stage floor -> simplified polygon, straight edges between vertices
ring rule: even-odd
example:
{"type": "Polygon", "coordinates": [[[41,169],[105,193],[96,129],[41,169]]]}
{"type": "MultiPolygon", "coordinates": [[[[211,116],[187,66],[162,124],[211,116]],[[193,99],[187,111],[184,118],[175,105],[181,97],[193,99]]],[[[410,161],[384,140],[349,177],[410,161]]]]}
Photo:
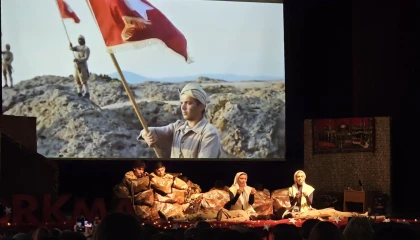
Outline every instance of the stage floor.
{"type": "MultiPolygon", "coordinates": [[[[305,220],[297,219],[289,218],[291,219],[275,220],[267,220],[245,221],[208,221],[212,227],[217,228],[229,228],[235,225],[242,224],[248,227],[253,228],[264,228],[268,230],[271,227],[273,227],[279,224],[293,224],[300,228],[305,220]]],[[[157,221],[150,221],[142,223],[143,225],[147,223],[152,224],[159,228],[168,229],[188,228],[195,226],[196,222],[175,221],[163,221],[159,220],[157,221]]],[[[403,219],[376,219],[373,217],[371,217],[373,222],[379,223],[384,222],[391,222],[389,221],[398,222],[406,222],[412,224],[420,224],[418,219],[409,220],[403,219]]],[[[348,225],[349,218],[342,218],[336,217],[331,219],[323,221],[328,221],[333,223],[340,227],[348,225]]]]}
{"type": "MultiPolygon", "coordinates": [[[[293,224],[300,228],[304,220],[296,219],[292,219],[276,220],[269,220],[243,221],[208,221],[213,228],[229,228],[233,226],[238,224],[245,225],[250,228],[258,228],[268,230],[273,227],[279,224],[293,224]]],[[[18,225],[14,223],[0,224],[0,234],[10,230],[14,231],[23,232],[28,232],[42,226],[49,228],[57,228],[61,230],[72,230],[74,227],[74,223],[70,222],[56,223],[44,223],[35,225],[27,223],[18,225]]],[[[151,224],[162,230],[177,229],[186,229],[192,227],[194,227],[197,222],[173,221],[155,220],[157,221],[146,221],[142,223],[142,225],[151,224]]],[[[392,222],[405,222],[410,224],[417,228],[420,227],[420,223],[419,219],[373,219],[371,220],[377,223],[394,221],[392,222]]],[[[336,217],[325,221],[329,221],[335,224],[339,227],[345,227],[348,222],[348,218],[340,218],[336,217]]]]}

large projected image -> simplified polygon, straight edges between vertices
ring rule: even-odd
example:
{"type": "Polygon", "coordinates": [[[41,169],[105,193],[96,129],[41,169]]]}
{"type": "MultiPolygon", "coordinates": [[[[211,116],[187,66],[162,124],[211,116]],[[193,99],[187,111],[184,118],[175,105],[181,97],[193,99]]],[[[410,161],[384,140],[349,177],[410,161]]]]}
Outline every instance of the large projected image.
{"type": "Polygon", "coordinates": [[[257,160],[285,158],[285,92],[283,4],[189,0],[55,0],[46,1],[3,0],[1,17],[2,37],[2,62],[3,72],[2,109],[4,115],[28,116],[37,118],[38,152],[47,157],[82,158],[156,158],[156,152],[142,139],[137,139],[143,127],[128,95],[111,55],[115,57],[136,103],[152,134],[141,134],[150,142],[150,137],[158,141],[153,145],[164,157],[181,158],[253,158],[257,160]],[[169,126],[164,134],[152,127],[169,126]],[[189,124],[195,123],[202,128],[184,125],[186,119],[189,124]],[[196,120],[203,111],[205,116],[204,121],[196,120]]]}

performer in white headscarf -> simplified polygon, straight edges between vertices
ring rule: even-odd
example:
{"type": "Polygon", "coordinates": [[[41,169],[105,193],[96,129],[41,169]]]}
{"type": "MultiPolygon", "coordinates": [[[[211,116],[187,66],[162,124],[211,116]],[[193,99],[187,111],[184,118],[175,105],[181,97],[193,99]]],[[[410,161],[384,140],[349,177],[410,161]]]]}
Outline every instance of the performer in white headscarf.
{"type": "Polygon", "coordinates": [[[299,170],[295,172],[294,177],[294,183],[289,189],[289,194],[291,205],[294,206],[297,211],[295,212],[305,212],[310,210],[311,208],[312,203],[313,199],[313,194],[315,189],[311,186],[307,184],[306,185],[305,179],[306,181],[306,174],[301,170],[299,170]]]}
{"type": "MultiPolygon", "coordinates": [[[[241,218],[245,218],[249,219],[252,216],[256,216],[256,212],[251,205],[254,203],[254,194],[257,192],[254,188],[247,186],[247,174],[244,172],[238,172],[235,176],[234,181],[232,185],[229,189],[230,201],[226,203],[224,207],[227,212],[221,210],[218,214],[217,219],[220,221],[225,215],[227,219],[234,218],[233,215],[245,215],[241,218]]],[[[237,218],[239,216],[234,216],[237,218]]]]}
{"type": "Polygon", "coordinates": [[[288,210],[283,213],[283,218],[288,218],[292,217],[300,219],[317,218],[327,218],[331,219],[339,217],[339,218],[358,217],[367,217],[368,213],[361,214],[354,212],[344,212],[338,211],[333,208],[317,209],[312,208],[314,188],[306,183],[306,175],[304,171],[299,170],[294,173],[294,183],[289,189],[289,196],[291,203],[292,207],[291,212],[288,210]]]}
{"type": "Polygon", "coordinates": [[[158,127],[150,127],[148,135],[143,129],[140,133],[138,140],[145,140],[148,145],[152,147],[156,147],[162,150],[166,146],[171,146],[170,157],[173,158],[219,158],[221,154],[220,136],[217,128],[208,121],[205,116],[205,111],[207,103],[207,94],[198,83],[189,83],[184,87],[180,93],[181,111],[185,121],[177,121],[166,126],[158,127]]]}

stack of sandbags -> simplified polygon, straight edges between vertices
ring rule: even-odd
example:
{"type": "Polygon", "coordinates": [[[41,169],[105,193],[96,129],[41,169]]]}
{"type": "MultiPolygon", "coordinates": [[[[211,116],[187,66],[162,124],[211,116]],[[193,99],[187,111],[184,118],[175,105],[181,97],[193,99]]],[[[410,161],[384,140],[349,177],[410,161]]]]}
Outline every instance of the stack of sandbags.
{"type": "Polygon", "coordinates": [[[273,214],[273,200],[271,199],[270,192],[268,189],[264,189],[263,191],[257,191],[255,195],[254,196],[254,202],[253,207],[255,211],[256,211],[258,215],[268,215],[273,214]]]}
{"type": "Polygon", "coordinates": [[[201,205],[204,210],[204,211],[209,210],[213,210],[217,211],[223,208],[226,203],[230,201],[229,192],[223,190],[213,189],[208,192],[204,193],[202,198],[201,205]]]}
{"type": "Polygon", "coordinates": [[[134,210],[137,216],[142,219],[153,218],[157,216],[157,212],[154,208],[154,195],[153,191],[150,187],[150,180],[149,176],[145,176],[140,178],[135,177],[134,174],[129,174],[133,172],[128,172],[125,176],[123,182],[119,184],[114,187],[114,191],[115,195],[119,198],[127,198],[134,202],[133,203],[134,210]]]}
{"type": "Polygon", "coordinates": [[[154,198],[157,210],[161,211],[166,217],[183,217],[183,209],[182,205],[185,200],[185,194],[188,186],[185,182],[178,178],[174,178],[171,174],[167,174],[163,177],[160,177],[152,173],[151,175],[151,186],[154,191],[154,198]]]}
{"type": "Polygon", "coordinates": [[[283,188],[285,189],[280,189],[273,191],[271,195],[271,199],[273,200],[273,212],[276,213],[279,209],[283,209],[285,208],[287,209],[291,207],[288,188],[283,188]]]}

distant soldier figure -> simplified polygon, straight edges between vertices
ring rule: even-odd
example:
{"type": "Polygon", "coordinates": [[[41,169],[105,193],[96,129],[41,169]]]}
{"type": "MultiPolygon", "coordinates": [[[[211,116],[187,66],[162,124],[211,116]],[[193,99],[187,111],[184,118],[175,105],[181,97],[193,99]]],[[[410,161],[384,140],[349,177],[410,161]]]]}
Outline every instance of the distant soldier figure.
{"type": "Polygon", "coordinates": [[[88,80],[90,75],[89,72],[87,62],[89,58],[90,54],[90,50],[85,44],[85,40],[84,36],[80,35],[78,38],[78,42],[79,44],[80,45],[73,47],[71,43],[70,44],[70,50],[76,52],[75,60],[74,58],[74,63],[75,71],[74,76],[78,91],[78,95],[84,97],[89,98],[90,96],[88,85],[88,80]],[[83,94],[82,91],[82,86],[83,88],[83,94]]]}
{"type": "Polygon", "coordinates": [[[5,83],[4,87],[9,87],[7,83],[7,74],[9,75],[10,85],[10,87],[13,87],[13,83],[12,72],[13,70],[12,65],[11,65],[14,59],[13,57],[13,53],[10,50],[10,45],[8,44],[5,45],[6,51],[2,51],[2,61],[3,75],[5,83]]]}

